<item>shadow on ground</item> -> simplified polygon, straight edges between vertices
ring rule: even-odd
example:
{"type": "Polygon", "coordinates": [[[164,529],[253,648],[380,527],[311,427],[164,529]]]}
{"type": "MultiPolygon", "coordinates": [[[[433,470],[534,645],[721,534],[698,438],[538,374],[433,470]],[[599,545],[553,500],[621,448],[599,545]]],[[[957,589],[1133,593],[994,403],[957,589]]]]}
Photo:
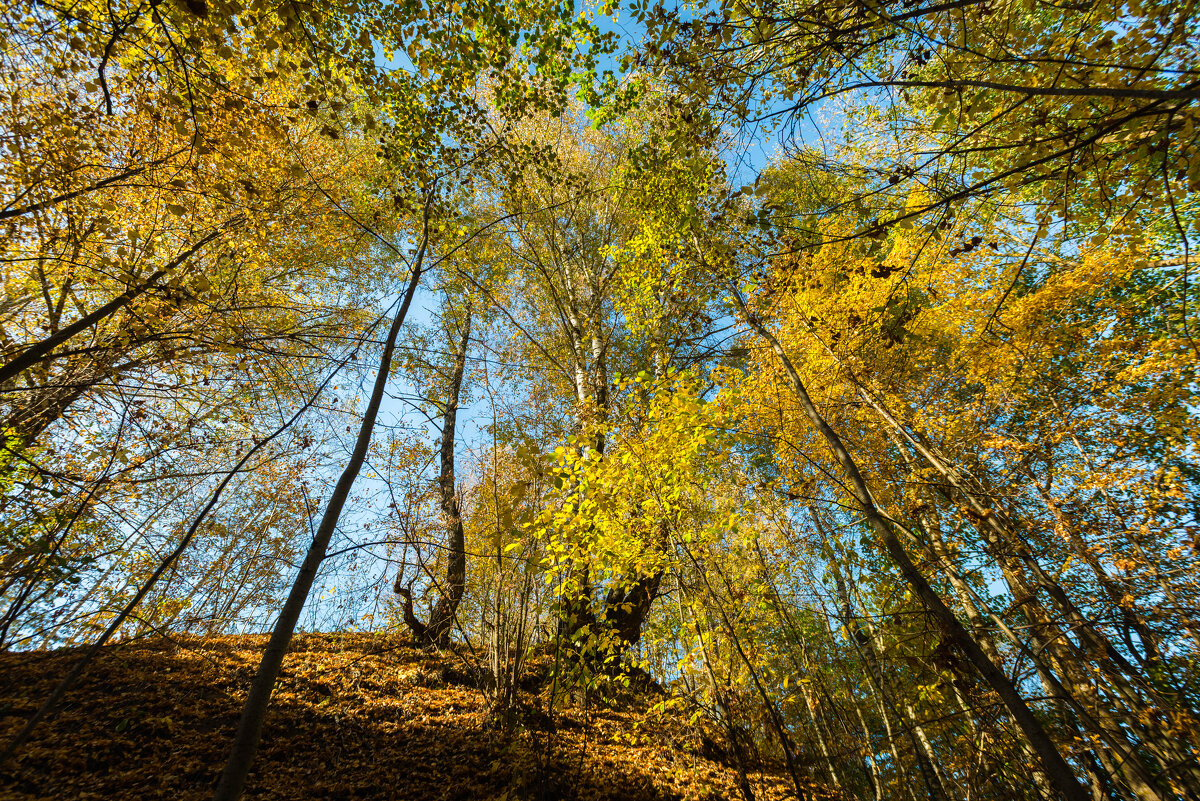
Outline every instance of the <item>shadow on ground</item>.
{"type": "MultiPolygon", "coordinates": [[[[731,768],[696,755],[686,727],[645,714],[646,703],[622,709],[569,708],[550,715],[544,708],[545,693],[526,695],[522,725],[507,735],[487,725],[483,698],[467,662],[452,654],[430,655],[394,637],[361,634],[309,635],[296,638],[276,690],[246,799],[267,799],[695,799],[739,797],[731,768]]],[[[105,648],[59,709],[0,773],[0,797],[16,799],[202,799],[211,797],[265,638],[241,637],[145,641],[105,648]]],[[[9,739],[79,656],[79,650],[0,654],[0,736],[9,739]]],[[[783,797],[782,784],[777,777],[758,776],[758,798],[783,797]]]]}

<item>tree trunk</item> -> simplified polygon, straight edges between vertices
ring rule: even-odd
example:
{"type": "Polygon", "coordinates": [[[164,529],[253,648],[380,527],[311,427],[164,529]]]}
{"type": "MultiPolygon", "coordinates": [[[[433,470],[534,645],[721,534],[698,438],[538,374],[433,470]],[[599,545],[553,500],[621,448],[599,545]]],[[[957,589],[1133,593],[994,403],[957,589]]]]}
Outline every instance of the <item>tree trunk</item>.
{"type": "Polygon", "coordinates": [[[351,489],[365,459],[390,372],[396,340],[420,280],[429,235],[429,204],[423,218],[420,244],[414,258],[408,287],[388,333],[370,398],[349,460],[333,490],[314,537],[279,616],[249,692],[230,755],[214,796],[214,801],[236,801],[241,795],[260,740],[262,727],[271,695],[296,625],[351,489]]]}
{"type": "Polygon", "coordinates": [[[779,342],[745,306],[735,287],[734,295],[745,320],[770,346],[784,370],[801,405],[810,421],[830,447],[850,481],[852,494],[877,537],[918,599],[943,628],[946,635],[966,656],[1008,709],[1040,759],[1048,779],[1065,801],[1088,801],[1087,792],[1012,681],[986,654],[917,568],[893,528],[877,508],[864,478],[839,436],[830,426],[813,403],[799,374],[779,342]]]}
{"type": "Polygon", "coordinates": [[[446,531],[448,553],[445,581],[427,624],[421,624],[414,614],[410,589],[401,585],[399,576],[393,589],[405,599],[404,612],[405,622],[416,639],[424,643],[445,647],[449,642],[449,638],[465,588],[466,567],[465,536],[456,490],[455,461],[456,419],[471,328],[471,312],[468,306],[461,325],[447,397],[443,409],[440,442],[440,471],[438,483],[443,522],[446,531]]]}
{"type": "MultiPolygon", "coordinates": [[[[859,393],[895,435],[904,438],[925,463],[941,474],[947,485],[940,490],[947,501],[962,500],[989,556],[996,562],[1019,606],[1032,625],[1029,630],[1039,653],[1047,654],[1061,678],[1063,691],[1075,699],[1082,726],[1126,755],[1116,760],[1122,775],[1140,798],[1164,798],[1156,775],[1174,765],[1176,779],[1190,786],[1200,785],[1193,756],[1154,726],[1145,725],[1157,710],[1170,709],[1171,704],[1136,667],[1127,661],[1070,599],[1063,587],[1044,570],[1028,546],[1029,538],[1016,521],[997,504],[985,505],[984,498],[998,498],[998,494],[963,472],[920,432],[910,433],[893,414],[858,381],[859,393]],[[1113,692],[1124,701],[1125,710],[1111,711],[1101,696],[1104,691],[1113,692]],[[1159,765],[1147,764],[1127,735],[1132,734],[1159,765]],[[1107,680],[1102,687],[1085,665],[1092,662],[1107,680]],[[1050,608],[1039,599],[1038,590],[1050,598],[1050,608]],[[1064,629],[1069,629],[1080,639],[1077,646],[1064,629]],[[1062,618],[1057,620],[1049,609],[1057,609],[1062,618]],[[1086,715],[1081,705],[1085,700],[1090,711],[1086,715]]],[[[1096,754],[1103,764],[1105,757],[1097,750],[1096,754]]]]}

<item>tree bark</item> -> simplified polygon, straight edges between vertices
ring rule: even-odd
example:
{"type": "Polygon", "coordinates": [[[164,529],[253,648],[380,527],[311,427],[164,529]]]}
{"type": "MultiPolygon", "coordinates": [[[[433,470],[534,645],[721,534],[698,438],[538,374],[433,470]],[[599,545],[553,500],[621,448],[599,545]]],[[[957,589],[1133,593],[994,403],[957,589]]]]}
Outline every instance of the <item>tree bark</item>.
{"type": "Polygon", "coordinates": [[[632,646],[640,640],[641,630],[652,605],[658,594],[663,576],[661,571],[651,576],[639,578],[629,588],[613,587],[606,593],[604,617],[605,621],[619,637],[624,649],[632,646]]]}

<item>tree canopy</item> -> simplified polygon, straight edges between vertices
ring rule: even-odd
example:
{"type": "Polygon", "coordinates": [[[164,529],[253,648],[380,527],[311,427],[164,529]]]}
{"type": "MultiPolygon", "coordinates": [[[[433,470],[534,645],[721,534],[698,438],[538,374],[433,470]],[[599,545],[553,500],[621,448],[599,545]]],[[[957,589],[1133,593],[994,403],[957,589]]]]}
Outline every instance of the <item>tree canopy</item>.
{"type": "Polygon", "coordinates": [[[799,798],[1173,800],[1200,797],[1200,450],[1195,237],[1200,236],[1200,15],[1196,3],[1009,0],[734,0],[702,4],[469,0],[450,4],[209,0],[28,1],[5,6],[0,43],[0,649],[81,648],[67,677],[21,714],[3,712],[10,765],[105,644],[156,636],[270,633],[214,792],[236,800],[251,768],[294,632],[405,632],[417,647],[453,652],[469,663],[499,728],[518,726],[525,665],[549,660],[548,711],[647,679],[668,690],[656,710],[718,733],[744,799],[754,801],[764,766],[799,798]]]}

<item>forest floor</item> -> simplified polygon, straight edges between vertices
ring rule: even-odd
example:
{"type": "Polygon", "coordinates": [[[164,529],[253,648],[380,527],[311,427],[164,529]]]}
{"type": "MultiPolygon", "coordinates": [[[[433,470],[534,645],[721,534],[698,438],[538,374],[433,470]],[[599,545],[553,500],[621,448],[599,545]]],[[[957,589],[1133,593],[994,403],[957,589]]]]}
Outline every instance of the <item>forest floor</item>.
{"type": "MultiPolygon", "coordinates": [[[[677,715],[652,710],[661,695],[625,692],[618,701],[595,702],[548,711],[547,667],[534,662],[520,694],[519,723],[508,732],[494,725],[465,660],[452,653],[430,654],[392,636],[360,634],[301,634],[293,642],[264,729],[262,744],[247,787],[247,799],[620,799],[686,799],[739,798],[737,774],[708,736],[677,715]]],[[[0,799],[209,799],[226,757],[246,692],[265,644],[264,636],[144,640],[104,648],[49,722],[45,721],[12,762],[0,768],[0,799]]],[[[81,654],[81,650],[0,654],[0,735],[6,743],[81,654]]],[[[787,797],[787,787],[779,774],[755,769],[749,777],[757,800],[787,797]]]]}

